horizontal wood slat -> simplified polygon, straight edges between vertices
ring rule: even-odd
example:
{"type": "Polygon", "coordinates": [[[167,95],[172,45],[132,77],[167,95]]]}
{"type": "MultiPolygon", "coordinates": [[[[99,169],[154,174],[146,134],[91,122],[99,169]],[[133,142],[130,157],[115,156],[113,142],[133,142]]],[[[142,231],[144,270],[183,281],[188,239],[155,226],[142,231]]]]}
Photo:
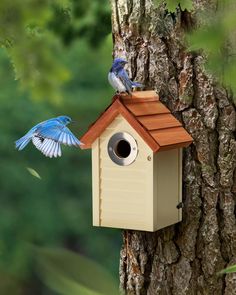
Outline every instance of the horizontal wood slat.
{"type": "Polygon", "coordinates": [[[150,102],[148,103],[146,102],[141,104],[137,103],[130,104],[126,104],[126,107],[136,116],[150,115],[159,114],[165,114],[170,113],[169,109],[166,107],[160,102],[150,102]]]}
{"type": "Polygon", "coordinates": [[[146,129],[151,130],[162,129],[166,128],[175,127],[181,126],[181,123],[171,114],[163,114],[159,115],[153,115],[147,116],[137,117],[138,121],[144,125],[146,129]]]}
{"type": "Polygon", "coordinates": [[[161,147],[166,146],[180,144],[186,143],[188,144],[192,142],[192,138],[185,129],[181,127],[176,127],[178,128],[170,128],[158,130],[154,130],[150,132],[153,137],[158,143],[161,147]]]}
{"type": "Polygon", "coordinates": [[[105,178],[101,178],[101,186],[104,187],[110,186],[119,190],[121,182],[125,189],[126,189],[131,192],[135,187],[135,190],[146,193],[145,192],[146,187],[145,186],[145,181],[137,180],[138,179],[134,180],[126,179],[125,180],[121,178],[122,179],[105,178]]]}
{"type": "Polygon", "coordinates": [[[155,153],[159,148],[159,146],[157,143],[148,132],[144,129],[142,125],[140,125],[138,121],[134,115],[119,101],[119,106],[120,104],[119,111],[120,113],[127,121],[136,131],[144,140],[155,153]]]}
{"type": "Polygon", "coordinates": [[[125,200],[132,202],[139,202],[144,200],[143,195],[144,197],[144,192],[142,191],[132,189],[132,191],[129,191],[123,187],[121,187],[118,189],[107,187],[101,189],[101,195],[103,200],[109,200],[113,201],[116,200],[120,200],[120,202],[127,201],[125,200]]]}
{"type": "Polygon", "coordinates": [[[112,175],[114,178],[118,178],[122,177],[125,181],[128,177],[129,180],[134,180],[138,178],[141,179],[145,179],[147,174],[146,175],[146,170],[144,165],[139,168],[141,169],[125,169],[123,168],[125,167],[116,165],[115,167],[106,167],[102,168],[100,172],[102,177],[107,178],[112,174],[112,175]]]}
{"type": "Polygon", "coordinates": [[[180,148],[188,147],[192,142],[192,140],[188,142],[177,143],[175,144],[165,145],[161,147],[160,147],[159,151],[161,152],[162,151],[166,151],[175,149],[180,148]]]}
{"type": "MultiPolygon", "coordinates": [[[[100,162],[101,160],[104,168],[114,167],[114,169],[118,165],[111,161],[111,160],[107,155],[105,158],[100,157],[100,162]]],[[[134,161],[132,164],[132,166],[135,170],[146,169],[146,166],[148,162],[148,160],[144,161],[134,161]]],[[[122,165],[121,167],[123,167],[122,165]]]]}
{"type": "Polygon", "coordinates": [[[142,213],[145,205],[145,199],[138,200],[130,199],[132,200],[123,199],[119,200],[115,199],[112,200],[108,198],[101,196],[102,208],[105,212],[114,213],[118,213],[120,212],[129,214],[131,213],[135,214],[138,212],[142,213]],[[124,205],[125,203],[125,207],[124,205]]]}
{"type": "Polygon", "coordinates": [[[120,98],[125,104],[130,103],[138,103],[143,102],[158,101],[159,99],[159,98],[158,94],[154,91],[150,90],[152,91],[138,91],[132,92],[132,95],[122,94],[121,93],[120,98]]]}
{"type": "Polygon", "coordinates": [[[129,224],[129,228],[134,230],[137,229],[137,230],[141,228],[144,230],[150,230],[150,229],[147,225],[144,218],[142,219],[144,220],[137,219],[136,217],[132,219],[128,215],[125,219],[123,215],[121,219],[120,216],[116,217],[112,216],[102,216],[101,219],[101,226],[109,227],[126,228],[127,228],[127,224],[129,224]],[[111,225],[112,223],[112,227],[111,225]]]}
{"type": "Polygon", "coordinates": [[[101,210],[101,219],[104,220],[112,220],[114,221],[110,223],[112,224],[117,218],[117,222],[119,220],[127,220],[127,223],[129,223],[133,221],[135,222],[138,220],[143,220],[144,223],[145,221],[145,215],[143,211],[139,210],[139,212],[134,212],[130,213],[129,208],[127,209],[123,207],[123,210],[119,211],[119,212],[108,210],[110,211],[101,210]]]}

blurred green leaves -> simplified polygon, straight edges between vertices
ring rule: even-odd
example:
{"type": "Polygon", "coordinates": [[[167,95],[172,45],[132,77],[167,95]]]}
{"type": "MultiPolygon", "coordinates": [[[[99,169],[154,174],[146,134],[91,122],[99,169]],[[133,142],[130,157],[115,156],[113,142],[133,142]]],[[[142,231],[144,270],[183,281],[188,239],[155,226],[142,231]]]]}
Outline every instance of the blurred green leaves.
{"type": "MultiPolygon", "coordinates": [[[[9,280],[16,280],[23,290],[22,294],[35,294],[46,295],[55,293],[41,290],[43,287],[33,275],[31,256],[24,242],[49,247],[62,247],[76,251],[97,261],[118,278],[119,253],[121,240],[120,230],[92,227],[91,166],[90,151],[83,151],[75,148],[63,147],[63,154],[61,158],[50,159],[41,154],[31,143],[22,151],[17,151],[14,146],[14,141],[21,137],[34,125],[48,118],[66,114],[72,117],[77,123],[70,126],[71,130],[80,138],[81,135],[110,102],[114,90],[107,83],[107,73],[111,65],[112,39],[110,35],[98,47],[92,48],[85,39],[75,40],[66,50],[66,54],[60,53],[59,60],[71,73],[71,78],[62,89],[62,99],[60,104],[45,100],[32,100],[26,92],[19,92],[17,83],[13,78],[11,66],[4,50],[0,49],[0,104],[0,125],[3,130],[0,143],[0,160],[1,164],[0,175],[0,197],[1,207],[0,230],[1,234],[0,245],[0,271],[9,274],[9,280]],[[40,181],[31,175],[26,167],[32,168],[39,173],[44,181],[40,181]]],[[[15,295],[10,285],[6,286],[0,280],[0,294],[6,294],[15,295]],[[9,287],[9,292],[5,291],[9,287]]]]}
{"type": "MultiPolygon", "coordinates": [[[[0,124],[3,130],[0,143],[0,188],[1,211],[0,228],[1,233],[0,246],[0,270],[2,281],[0,279],[0,294],[49,294],[34,276],[31,256],[24,243],[56,247],[65,247],[84,254],[97,260],[117,276],[120,244],[120,231],[92,227],[91,174],[90,151],[81,151],[80,149],[63,147],[63,156],[59,159],[48,159],[30,144],[21,153],[14,148],[14,141],[24,135],[34,124],[52,117],[65,114],[70,115],[78,124],[71,125],[73,132],[79,137],[110,101],[114,90],[107,84],[107,73],[111,64],[112,40],[107,34],[110,30],[110,17],[109,4],[99,0],[61,1],[42,0],[10,1],[2,0],[0,4],[0,88],[0,124]],[[24,91],[18,92],[18,82],[13,79],[19,80],[21,87],[24,91]],[[43,177],[43,181],[38,181],[37,176],[43,177]],[[8,279],[8,284],[5,278],[5,272],[8,279]],[[13,76],[12,66],[15,72],[13,76]],[[92,4],[92,15],[90,10],[92,4]]],[[[84,290],[90,287],[83,286],[84,290]]]]}
{"type": "Polygon", "coordinates": [[[22,1],[18,0],[12,1],[3,0],[0,4],[0,45],[6,49],[11,60],[15,74],[15,79],[19,80],[22,89],[29,91],[34,98],[49,100],[56,102],[60,102],[62,98],[61,89],[62,84],[70,79],[70,71],[61,62],[60,57],[64,52],[64,45],[68,45],[77,38],[86,38],[92,46],[100,44],[105,36],[111,31],[110,18],[110,11],[108,1],[106,2],[99,0],[82,0],[78,1],[74,0],[30,0],[22,1]]]}
{"type": "Polygon", "coordinates": [[[190,51],[203,50],[207,58],[206,68],[217,77],[220,82],[229,87],[234,91],[236,91],[236,39],[235,35],[236,29],[236,3],[232,0],[222,0],[220,3],[217,11],[208,11],[205,13],[199,13],[198,15],[200,26],[195,30],[189,34],[188,33],[187,39],[190,51]]]}
{"type": "Polygon", "coordinates": [[[77,37],[85,39],[91,46],[97,46],[101,44],[103,40],[111,31],[111,12],[110,8],[109,1],[99,0],[71,0],[71,6],[70,10],[60,10],[55,7],[55,11],[54,18],[50,22],[49,26],[58,36],[62,40],[65,45],[70,45],[77,37]]]}
{"type": "Polygon", "coordinates": [[[110,274],[98,264],[87,258],[69,251],[61,249],[56,249],[36,248],[36,257],[38,268],[38,273],[47,286],[59,294],[66,295],[114,295],[118,294],[118,287],[116,286],[116,282],[110,274]]]}
{"type": "Polygon", "coordinates": [[[45,99],[55,101],[60,101],[61,97],[61,91],[60,87],[62,83],[68,80],[70,76],[69,71],[60,63],[59,54],[59,48],[60,46],[56,40],[51,36],[44,34],[43,36],[25,40],[25,43],[19,43],[8,49],[9,54],[13,64],[15,72],[15,77],[20,80],[21,85],[24,90],[29,90],[33,96],[38,99],[45,99]]]}
{"type": "MultiPolygon", "coordinates": [[[[0,4],[0,42],[1,46],[6,48],[12,63],[15,73],[15,78],[19,80],[23,89],[30,90],[32,95],[37,98],[60,100],[60,84],[69,79],[69,74],[65,67],[62,66],[58,57],[58,53],[62,48],[56,37],[47,30],[47,24],[53,17],[52,1],[48,0],[30,0],[22,1],[16,0],[15,2],[4,0],[0,4]]],[[[54,5],[61,7],[61,5],[69,5],[69,1],[53,1],[54,5]]]]}

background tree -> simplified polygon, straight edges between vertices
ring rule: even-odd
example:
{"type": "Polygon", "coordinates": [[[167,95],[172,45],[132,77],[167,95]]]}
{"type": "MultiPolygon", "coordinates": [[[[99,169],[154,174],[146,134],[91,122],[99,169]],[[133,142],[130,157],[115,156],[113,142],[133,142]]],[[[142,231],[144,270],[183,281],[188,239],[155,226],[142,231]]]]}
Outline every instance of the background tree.
{"type": "MultiPolygon", "coordinates": [[[[120,259],[120,287],[126,294],[173,294],[177,295],[186,294],[236,294],[235,274],[231,274],[224,277],[218,277],[216,273],[226,266],[236,262],[236,255],[235,194],[235,178],[234,174],[236,160],[235,123],[235,107],[232,101],[232,92],[221,85],[204,68],[206,58],[202,52],[188,52],[185,40],[185,34],[201,24],[197,16],[201,11],[210,17],[211,13],[217,14],[221,1],[169,1],[135,0],[126,1],[114,0],[112,4],[112,20],[114,47],[114,56],[125,56],[129,62],[130,75],[135,80],[142,82],[150,88],[157,90],[161,99],[170,109],[177,118],[183,121],[185,127],[194,139],[194,143],[184,151],[184,166],[183,221],[178,224],[153,233],[134,231],[124,231],[124,239],[120,259]]],[[[205,42],[208,42],[207,36],[218,38],[213,34],[221,33],[222,27],[218,26],[210,34],[206,34],[207,30],[198,31],[199,35],[205,32],[205,42]]],[[[228,46],[222,38],[220,42],[214,44],[212,53],[228,46]]],[[[227,57],[227,51],[223,51],[223,56],[227,57]]],[[[199,38],[203,45],[204,39],[199,38]]]]}

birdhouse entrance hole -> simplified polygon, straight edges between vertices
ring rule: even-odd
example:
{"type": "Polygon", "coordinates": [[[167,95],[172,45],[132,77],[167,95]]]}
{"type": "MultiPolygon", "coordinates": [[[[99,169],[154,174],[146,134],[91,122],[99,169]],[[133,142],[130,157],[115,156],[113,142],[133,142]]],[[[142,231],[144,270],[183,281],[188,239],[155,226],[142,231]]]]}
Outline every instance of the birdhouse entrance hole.
{"type": "Polygon", "coordinates": [[[128,142],[125,140],[120,140],[117,144],[115,151],[116,155],[120,158],[127,158],[130,154],[131,150],[131,146],[130,146],[129,142],[128,142]]]}
{"type": "Polygon", "coordinates": [[[138,153],[138,149],[136,140],[128,133],[124,132],[118,132],[111,137],[108,143],[108,153],[111,160],[115,163],[121,166],[125,166],[129,165],[134,162],[136,158],[138,153]]]}

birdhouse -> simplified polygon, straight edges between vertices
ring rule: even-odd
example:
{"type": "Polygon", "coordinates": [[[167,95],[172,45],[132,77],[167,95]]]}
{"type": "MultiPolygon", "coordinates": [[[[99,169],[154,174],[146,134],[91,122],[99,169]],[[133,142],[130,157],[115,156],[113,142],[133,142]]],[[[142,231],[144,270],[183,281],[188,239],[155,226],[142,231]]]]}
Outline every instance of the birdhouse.
{"type": "Polygon", "coordinates": [[[111,104],[91,126],[81,139],[84,144],[81,148],[85,149],[92,148],[92,176],[93,198],[93,225],[100,226],[149,231],[155,231],[178,222],[182,220],[182,210],[180,204],[182,200],[182,149],[191,144],[192,138],[182,125],[160,101],[158,95],[153,91],[138,91],[130,95],[117,95],[111,104]]]}

